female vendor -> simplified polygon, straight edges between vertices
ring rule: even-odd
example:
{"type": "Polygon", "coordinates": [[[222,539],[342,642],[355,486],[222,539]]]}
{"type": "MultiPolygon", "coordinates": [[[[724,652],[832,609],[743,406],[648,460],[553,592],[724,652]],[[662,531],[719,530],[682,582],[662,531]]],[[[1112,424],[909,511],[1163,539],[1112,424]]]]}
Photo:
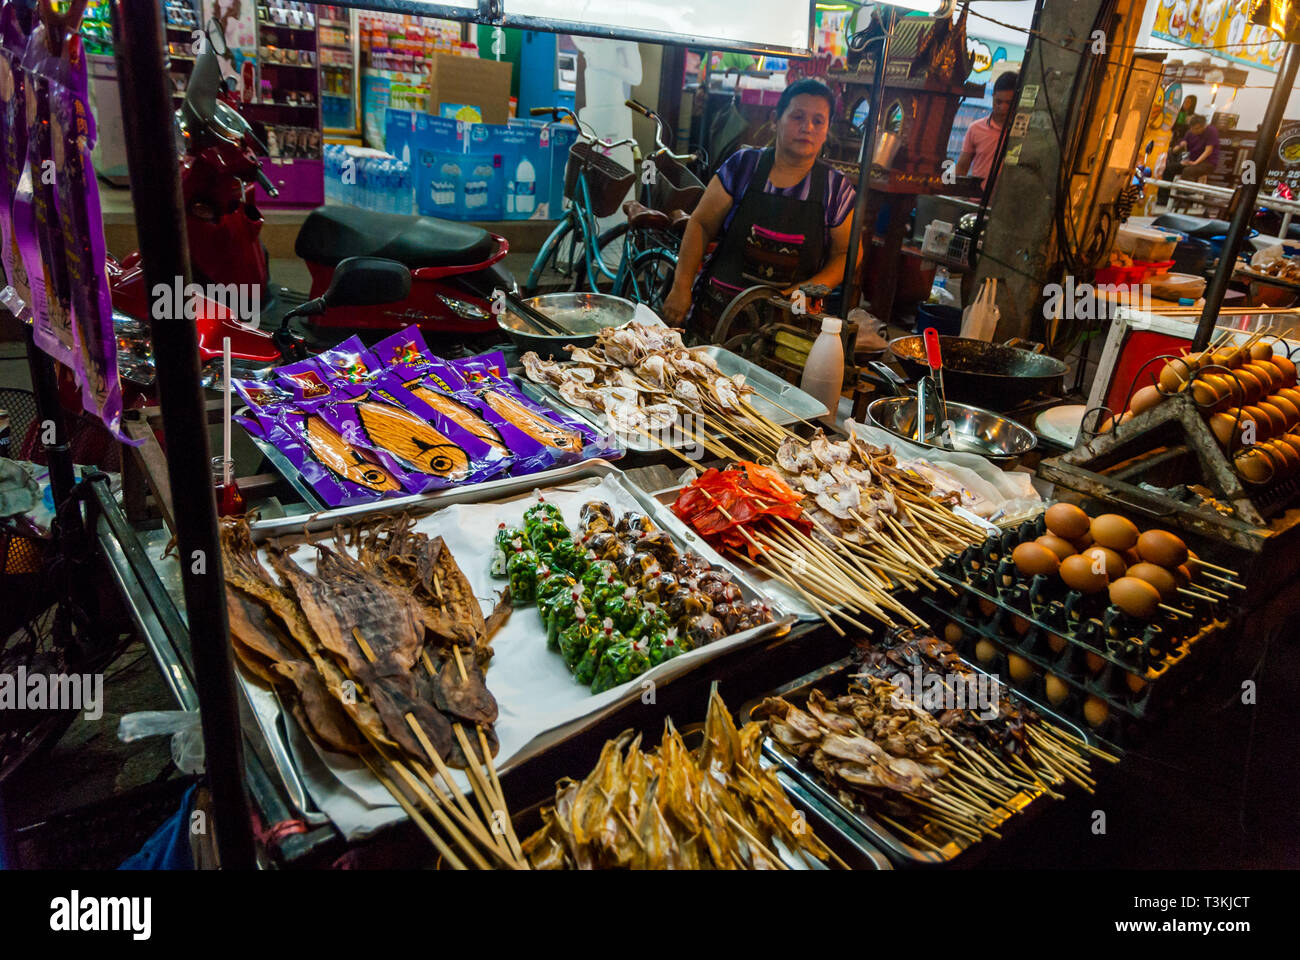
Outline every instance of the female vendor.
{"type": "Polygon", "coordinates": [[[777,105],[775,147],[741,149],[728,158],[710,181],[684,232],[672,288],[660,311],[665,322],[680,327],[689,315],[693,334],[707,340],[719,315],[736,294],[761,282],[789,292],[808,282],[837,287],[842,280],[856,190],[848,178],[819,160],[834,109],[834,93],[820,81],[806,78],[786,88],[777,105]],[[716,238],[720,242],[700,271],[707,247],[716,238]]]}

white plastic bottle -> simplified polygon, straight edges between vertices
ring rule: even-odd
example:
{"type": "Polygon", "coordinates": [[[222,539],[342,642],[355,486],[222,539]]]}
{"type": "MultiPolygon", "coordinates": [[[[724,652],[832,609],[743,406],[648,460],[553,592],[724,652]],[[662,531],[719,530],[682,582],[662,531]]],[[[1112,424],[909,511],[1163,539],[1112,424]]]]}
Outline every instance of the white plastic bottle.
{"type": "Polygon", "coordinates": [[[516,213],[530,215],[534,212],[535,204],[535,186],[536,176],[534,167],[526,157],[519,162],[515,174],[514,204],[516,213]]]}
{"type": "Polygon", "coordinates": [[[826,422],[834,424],[843,385],[844,371],[844,356],[841,338],[842,320],[834,317],[823,317],[821,331],[809,353],[800,382],[801,389],[824,404],[829,412],[826,422]]]}

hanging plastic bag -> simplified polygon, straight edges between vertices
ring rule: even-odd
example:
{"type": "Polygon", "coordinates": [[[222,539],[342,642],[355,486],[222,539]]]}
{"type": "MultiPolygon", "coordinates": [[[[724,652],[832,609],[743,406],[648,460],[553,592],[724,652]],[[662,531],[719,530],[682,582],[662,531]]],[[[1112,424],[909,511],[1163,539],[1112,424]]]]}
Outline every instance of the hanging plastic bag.
{"type": "Polygon", "coordinates": [[[150,736],[171,735],[171,753],[174,764],[182,772],[188,774],[199,774],[205,771],[205,752],[200,723],[200,715],[197,711],[144,711],[123,715],[119,721],[118,737],[122,742],[129,743],[150,736]]]}

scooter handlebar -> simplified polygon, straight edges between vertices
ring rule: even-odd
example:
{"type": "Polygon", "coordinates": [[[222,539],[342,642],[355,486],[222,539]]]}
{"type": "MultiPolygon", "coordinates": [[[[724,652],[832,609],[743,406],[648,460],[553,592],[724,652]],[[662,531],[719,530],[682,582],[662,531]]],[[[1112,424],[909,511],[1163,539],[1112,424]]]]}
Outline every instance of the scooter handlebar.
{"type": "Polygon", "coordinates": [[[278,196],[278,190],[266,175],[259,162],[257,166],[254,179],[270,197],[274,198],[278,196]]]}

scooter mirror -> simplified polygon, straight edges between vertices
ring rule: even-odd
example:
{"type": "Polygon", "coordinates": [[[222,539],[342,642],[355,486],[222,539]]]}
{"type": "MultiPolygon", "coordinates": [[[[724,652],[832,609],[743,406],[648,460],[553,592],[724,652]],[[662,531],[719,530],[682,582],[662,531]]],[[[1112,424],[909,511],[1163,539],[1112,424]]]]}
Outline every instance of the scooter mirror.
{"type": "Polygon", "coordinates": [[[353,257],[342,260],[335,268],[331,282],[322,299],[327,307],[371,305],[388,303],[404,300],[410,293],[412,279],[408,267],[394,260],[374,257],[353,257]]]}

